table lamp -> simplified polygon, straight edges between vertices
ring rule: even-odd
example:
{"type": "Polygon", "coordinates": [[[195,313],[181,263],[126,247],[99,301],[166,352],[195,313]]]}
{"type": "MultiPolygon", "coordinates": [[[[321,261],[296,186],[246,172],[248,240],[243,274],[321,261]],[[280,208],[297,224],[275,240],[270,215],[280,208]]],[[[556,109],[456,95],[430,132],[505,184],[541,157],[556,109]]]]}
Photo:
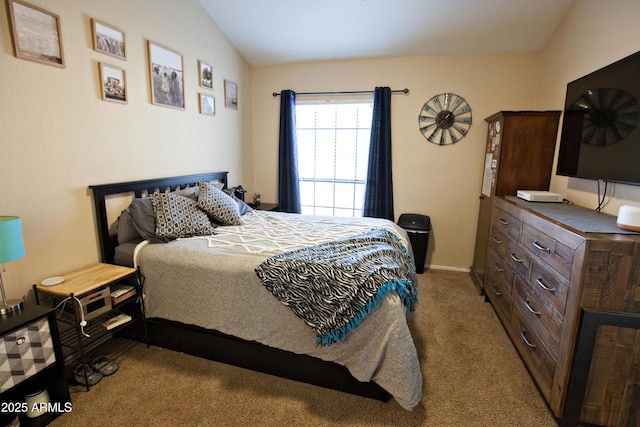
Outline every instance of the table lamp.
{"type": "Polygon", "coordinates": [[[0,273],[0,288],[2,296],[2,304],[0,307],[0,315],[6,315],[15,311],[21,311],[23,302],[20,300],[8,300],[5,293],[4,285],[2,279],[2,272],[4,269],[4,263],[18,259],[24,256],[24,248],[21,223],[20,218],[15,216],[0,216],[0,263],[3,263],[0,273]]]}

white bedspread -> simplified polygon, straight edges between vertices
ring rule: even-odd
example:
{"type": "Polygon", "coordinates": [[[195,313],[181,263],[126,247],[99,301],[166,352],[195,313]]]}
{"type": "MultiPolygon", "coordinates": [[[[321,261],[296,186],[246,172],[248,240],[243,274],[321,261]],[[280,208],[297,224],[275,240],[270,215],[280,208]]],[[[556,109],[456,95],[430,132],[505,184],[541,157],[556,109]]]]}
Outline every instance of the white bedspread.
{"type": "Polygon", "coordinates": [[[161,318],[196,325],[299,354],[306,354],[346,366],[354,377],[361,381],[374,381],[386,390],[405,408],[411,410],[421,398],[422,378],[415,347],[406,320],[406,309],[396,295],[387,296],[379,308],[372,311],[361,325],[347,335],[344,343],[337,343],[327,347],[315,346],[315,333],[288,308],[281,304],[261,283],[254,270],[262,261],[274,254],[356,234],[374,227],[384,227],[401,236],[406,246],[410,247],[406,232],[391,221],[367,218],[314,217],[263,211],[254,211],[244,215],[246,225],[235,227],[218,227],[214,236],[178,240],[165,244],[142,244],[136,251],[136,262],[145,278],[145,305],[147,316],[161,318]]]}

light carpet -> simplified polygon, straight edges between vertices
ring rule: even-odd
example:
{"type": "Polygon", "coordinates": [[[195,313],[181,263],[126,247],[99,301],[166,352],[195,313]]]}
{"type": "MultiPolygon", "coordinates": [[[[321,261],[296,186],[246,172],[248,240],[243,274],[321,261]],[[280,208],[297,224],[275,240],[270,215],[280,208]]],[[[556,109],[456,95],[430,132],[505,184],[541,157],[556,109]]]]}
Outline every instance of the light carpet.
{"type": "Polygon", "coordinates": [[[418,277],[419,303],[415,313],[409,316],[411,328],[420,358],[423,377],[423,393],[421,403],[411,411],[406,411],[393,400],[385,403],[251,371],[155,347],[138,344],[117,359],[119,370],[113,375],[105,378],[88,392],[78,386],[72,386],[71,394],[73,409],[50,424],[55,427],[88,425],[97,426],[347,426],[537,426],[558,426],[490,305],[476,291],[467,273],[429,269],[418,277]]]}

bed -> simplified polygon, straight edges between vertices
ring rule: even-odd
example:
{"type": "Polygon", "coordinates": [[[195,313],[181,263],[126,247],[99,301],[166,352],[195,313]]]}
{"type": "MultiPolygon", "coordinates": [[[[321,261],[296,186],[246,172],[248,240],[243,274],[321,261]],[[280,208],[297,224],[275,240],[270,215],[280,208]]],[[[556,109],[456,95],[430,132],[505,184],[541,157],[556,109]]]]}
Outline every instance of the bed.
{"type": "MultiPolygon", "coordinates": [[[[138,237],[125,242],[121,231],[114,229],[114,223],[123,223],[123,213],[115,221],[108,205],[113,198],[130,194],[135,201],[156,193],[178,193],[183,197],[204,182],[222,189],[227,188],[227,172],[212,173],[92,186],[102,261],[109,263],[134,263],[143,277],[149,342],[154,345],[254,370],[384,401],[391,397],[409,411],[421,400],[422,378],[415,347],[406,320],[408,309],[401,296],[391,293],[380,299],[379,305],[342,338],[329,345],[320,345],[316,333],[270,292],[256,273],[267,261],[300,250],[304,250],[362,233],[377,231],[396,236],[410,259],[411,248],[406,232],[390,221],[370,218],[346,219],[318,217],[244,209],[240,224],[217,226],[210,234],[174,239],[162,244],[138,237]]],[[[158,224],[164,224],[162,218],[156,217],[158,224]]]]}

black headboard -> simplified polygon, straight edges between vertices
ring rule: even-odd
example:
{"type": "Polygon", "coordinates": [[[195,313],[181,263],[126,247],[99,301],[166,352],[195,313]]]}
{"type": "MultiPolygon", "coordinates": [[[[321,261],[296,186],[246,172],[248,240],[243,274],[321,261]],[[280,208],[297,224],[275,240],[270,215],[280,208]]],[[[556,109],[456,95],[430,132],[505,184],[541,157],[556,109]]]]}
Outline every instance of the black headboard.
{"type": "Polygon", "coordinates": [[[96,217],[101,253],[101,261],[107,263],[114,263],[114,258],[115,248],[117,244],[117,236],[110,236],[109,226],[106,207],[106,198],[111,195],[120,194],[134,193],[135,197],[141,197],[145,194],[152,194],[155,192],[162,192],[182,189],[196,185],[200,182],[210,182],[215,181],[223,183],[226,189],[228,183],[227,178],[228,172],[214,172],[201,174],[162,178],[88,186],[93,191],[94,201],[94,206],[96,217]]]}

